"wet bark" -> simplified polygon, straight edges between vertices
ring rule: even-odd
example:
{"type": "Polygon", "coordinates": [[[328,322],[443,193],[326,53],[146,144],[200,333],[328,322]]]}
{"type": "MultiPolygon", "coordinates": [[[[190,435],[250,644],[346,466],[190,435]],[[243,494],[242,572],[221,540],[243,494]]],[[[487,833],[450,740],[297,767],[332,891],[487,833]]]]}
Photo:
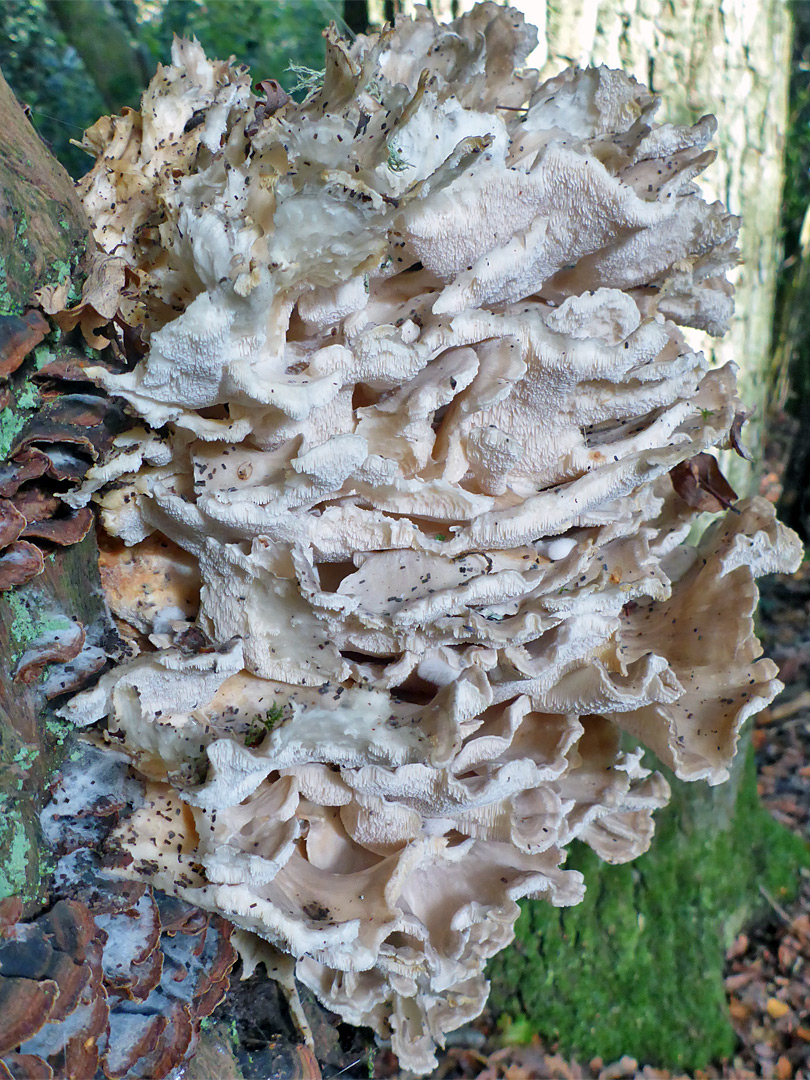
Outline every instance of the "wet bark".
{"type": "Polygon", "coordinates": [[[68,173],[56,160],[37,135],[4,79],[0,76],[0,115],[3,119],[0,141],[0,264],[0,313],[21,312],[36,288],[69,274],[84,250],[88,226],[68,173]]]}

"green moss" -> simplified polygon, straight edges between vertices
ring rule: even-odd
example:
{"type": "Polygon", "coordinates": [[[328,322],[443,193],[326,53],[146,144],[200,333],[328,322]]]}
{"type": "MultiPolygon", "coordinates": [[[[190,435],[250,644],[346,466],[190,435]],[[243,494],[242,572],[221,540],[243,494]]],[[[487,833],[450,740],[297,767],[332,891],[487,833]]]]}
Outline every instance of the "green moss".
{"type": "Polygon", "coordinates": [[[574,909],[555,909],[543,901],[523,901],[514,944],[490,963],[491,1007],[508,1029],[525,1036],[529,1031],[558,1044],[562,1053],[615,1059],[626,1053],[654,1066],[693,1070],[733,1054],[736,1040],[728,1017],[722,974],[725,951],[742,925],[764,906],[760,886],[784,900],[796,889],[799,867],[810,865],[806,843],[775,822],[757,803],[754,763],[751,757],[728,829],[695,828],[694,817],[671,808],[657,816],[657,833],[650,851],[634,863],[613,867],[605,865],[584,845],[574,845],[568,867],[583,871],[587,886],[586,900],[574,909]]]}
{"type": "Polygon", "coordinates": [[[21,212],[19,219],[16,224],[15,235],[15,240],[25,248],[29,245],[26,236],[28,225],[28,219],[24,212],[21,212]]]}
{"type": "Polygon", "coordinates": [[[53,738],[57,746],[62,746],[65,742],[70,734],[74,730],[74,726],[70,722],[57,717],[48,716],[45,720],[45,726],[47,730],[53,738]]]}
{"type": "Polygon", "coordinates": [[[266,736],[283,717],[283,709],[278,703],[274,703],[272,707],[264,713],[255,717],[254,724],[247,732],[245,738],[245,745],[250,748],[258,746],[266,736]]]}
{"type": "Polygon", "coordinates": [[[26,832],[24,824],[18,812],[10,811],[8,807],[3,807],[3,812],[0,816],[0,869],[0,899],[17,894],[27,900],[29,891],[29,878],[28,871],[33,855],[31,841],[26,832]]]}
{"type": "Polygon", "coordinates": [[[290,94],[294,94],[300,91],[304,91],[309,92],[323,85],[325,74],[325,70],[315,69],[302,64],[290,62],[286,70],[289,71],[296,81],[290,88],[290,94]]]}
{"type": "Polygon", "coordinates": [[[4,598],[13,615],[12,622],[10,628],[12,636],[16,643],[23,644],[34,639],[35,635],[34,629],[35,623],[21,595],[15,591],[10,591],[4,598]]]}
{"type": "Polygon", "coordinates": [[[404,159],[400,150],[389,142],[387,145],[388,153],[387,165],[390,170],[397,173],[413,167],[413,164],[404,159]]]}
{"type": "Polygon", "coordinates": [[[5,257],[0,256],[0,315],[20,314],[23,309],[22,305],[14,299],[8,289],[8,283],[6,261],[5,257]]]}
{"type": "Polygon", "coordinates": [[[17,751],[12,759],[13,763],[19,765],[24,769],[28,770],[39,755],[39,749],[32,745],[26,744],[17,751]]]}
{"type": "Polygon", "coordinates": [[[49,851],[39,851],[39,833],[36,814],[26,796],[23,792],[19,797],[0,794],[0,900],[13,895],[20,896],[26,908],[37,909],[45,900],[48,880],[54,869],[53,859],[49,851]]]}
{"type": "Polygon", "coordinates": [[[56,282],[61,284],[71,276],[72,270],[71,264],[66,260],[57,259],[53,262],[52,267],[56,275],[56,282]]]}
{"type": "MultiPolygon", "coordinates": [[[[25,425],[28,418],[39,402],[39,392],[35,384],[27,379],[17,392],[14,404],[0,410],[0,461],[5,460],[8,456],[14,442],[25,425]]],[[[7,313],[2,310],[2,301],[0,298],[0,314],[7,313]]]]}
{"type": "Polygon", "coordinates": [[[42,367],[56,359],[56,356],[52,349],[46,343],[38,346],[34,349],[35,367],[38,372],[42,367]]]}
{"type": "Polygon", "coordinates": [[[530,1044],[535,1034],[535,1030],[532,1024],[526,1016],[522,1015],[513,1018],[504,1014],[499,1020],[498,1027],[502,1044],[506,1046],[526,1045],[530,1044]]]}
{"type": "Polygon", "coordinates": [[[0,616],[4,615],[3,607],[7,606],[11,615],[9,626],[11,639],[16,647],[13,651],[13,659],[17,659],[30,644],[46,633],[68,629],[72,621],[63,615],[41,610],[41,598],[36,591],[15,589],[4,593],[0,601],[0,616]]]}
{"type": "Polygon", "coordinates": [[[0,460],[6,459],[14,441],[26,423],[26,416],[9,407],[0,410],[0,460]]]}
{"type": "Polygon", "coordinates": [[[32,410],[37,404],[39,400],[39,392],[35,384],[29,381],[24,383],[17,396],[16,401],[17,408],[25,410],[32,410]]]}

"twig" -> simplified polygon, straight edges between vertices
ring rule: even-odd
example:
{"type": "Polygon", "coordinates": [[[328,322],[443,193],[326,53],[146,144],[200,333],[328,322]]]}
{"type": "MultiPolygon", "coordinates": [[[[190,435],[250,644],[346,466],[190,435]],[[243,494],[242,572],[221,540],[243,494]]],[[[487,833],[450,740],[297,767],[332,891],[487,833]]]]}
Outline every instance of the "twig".
{"type": "Polygon", "coordinates": [[[762,884],[759,884],[759,891],[786,925],[791,926],[791,919],[786,910],[782,907],[762,884]]]}
{"type": "Polygon", "coordinates": [[[805,690],[791,700],[772,707],[769,711],[769,721],[770,723],[786,720],[796,713],[810,708],[810,691],[805,690]]]}
{"type": "Polygon", "coordinates": [[[353,1068],[357,1065],[364,1061],[364,1057],[362,1056],[355,1061],[351,1063],[334,1075],[334,1080],[343,1075],[349,1070],[353,1068]]]}

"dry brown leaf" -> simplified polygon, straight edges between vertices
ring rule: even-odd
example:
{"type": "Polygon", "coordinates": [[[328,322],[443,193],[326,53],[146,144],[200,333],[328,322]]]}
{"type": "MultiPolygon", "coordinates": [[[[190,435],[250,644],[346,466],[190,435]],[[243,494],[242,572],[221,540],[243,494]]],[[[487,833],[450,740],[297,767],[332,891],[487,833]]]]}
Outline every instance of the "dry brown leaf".
{"type": "Polygon", "coordinates": [[[750,462],[753,458],[749,450],[742,442],[742,427],[752,414],[752,413],[742,409],[737,411],[734,417],[729,434],[730,445],[740,457],[750,462]]]}
{"type": "Polygon", "coordinates": [[[669,472],[674,490],[690,507],[707,512],[717,512],[724,509],[734,509],[732,504],[737,498],[737,494],[723,475],[715,458],[710,454],[704,452],[677,465],[669,472]]]}

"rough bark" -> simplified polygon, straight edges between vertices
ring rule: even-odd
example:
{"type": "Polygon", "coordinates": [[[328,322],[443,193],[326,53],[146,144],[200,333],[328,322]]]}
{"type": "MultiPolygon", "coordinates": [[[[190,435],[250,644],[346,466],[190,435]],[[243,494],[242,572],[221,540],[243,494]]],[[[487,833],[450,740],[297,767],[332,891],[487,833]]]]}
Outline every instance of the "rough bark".
{"type": "Polygon", "coordinates": [[[810,300],[810,192],[809,186],[810,144],[806,137],[810,116],[810,83],[806,58],[810,55],[810,9],[805,5],[793,5],[795,26],[791,88],[790,141],[788,145],[789,182],[786,187],[784,212],[785,260],[782,264],[775,322],[776,329],[773,371],[775,387],[772,404],[774,423],[772,445],[787,461],[779,507],[780,514],[799,534],[806,544],[810,539],[810,441],[806,435],[810,418],[810,326],[806,314],[810,300]],[[783,423],[788,416],[794,423],[783,423]]]}
{"type": "Polygon", "coordinates": [[[36,288],[55,280],[61,280],[70,275],[84,249],[88,226],[68,173],[52,156],[37,135],[4,79],[0,76],[0,114],[3,118],[0,160],[0,314],[20,313],[36,288]]]}
{"type": "Polygon", "coordinates": [[[788,395],[788,385],[797,402],[798,426],[793,435],[783,482],[783,491],[779,505],[780,516],[795,529],[806,543],[810,540],[810,440],[807,435],[810,423],[810,329],[806,315],[810,298],[810,208],[805,216],[796,257],[798,265],[787,287],[782,307],[783,315],[781,330],[777,344],[775,366],[781,377],[780,395],[783,406],[788,395]]]}
{"type": "MultiPolygon", "coordinates": [[[[721,341],[704,340],[701,346],[718,362],[734,361],[739,364],[743,399],[757,410],[748,438],[756,458],[761,453],[762,421],[766,411],[776,277],[779,260],[779,229],[790,66],[791,24],[788,6],[779,0],[687,0],[683,3],[652,3],[648,0],[589,0],[572,4],[549,0],[547,18],[548,70],[556,69],[570,58],[575,62],[603,63],[622,67],[663,95],[662,117],[682,123],[711,112],[718,118],[717,160],[700,182],[706,193],[722,201],[743,220],[740,235],[741,263],[735,275],[736,313],[728,335],[721,341]]],[[[738,485],[752,480],[740,467],[734,477],[738,485]]]]}
{"type": "MultiPolygon", "coordinates": [[[[47,879],[47,867],[42,860],[39,842],[38,811],[46,795],[48,778],[69,748],[69,732],[44,697],[40,680],[28,684],[15,676],[21,656],[59,620],[79,618],[85,626],[103,616],[94,535],[90,534],[81,544],[52,552],[45,560],[45,571],[28,584],[0,594],[0,897],[21,894],[30,913],[40,904],[47,879]]],[[[37,288],[73,277],[87,238],[87,225],[69,176],[43,145],[0,75],[0,114],[4,117],[0,139],[0,265],[2,272],[0,315],[22,312],[37,288]]],[[[9,457],[32,414],[30,374],[35,361],[31,356],[9,381],[10,399],[0,411],[0,466],[9,457]]]]}

